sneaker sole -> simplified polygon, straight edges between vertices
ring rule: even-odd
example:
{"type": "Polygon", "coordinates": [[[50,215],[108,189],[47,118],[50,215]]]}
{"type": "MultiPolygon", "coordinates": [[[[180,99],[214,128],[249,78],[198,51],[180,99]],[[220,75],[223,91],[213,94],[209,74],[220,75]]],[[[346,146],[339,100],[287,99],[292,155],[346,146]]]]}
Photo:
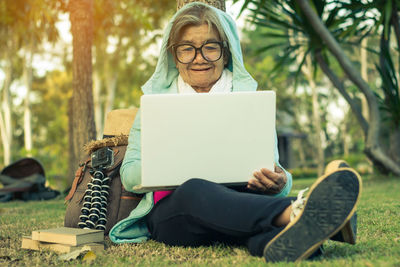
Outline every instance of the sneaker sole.
{"type": "Polygon", "coordinates": [[[264,257],[267,262],[275,262],[284,261],[293,262],[302,260],[307,258],[326,240],[335,234],[342,228],[355,212],[355,209],[360,197],[362,180],[356,172],[349,168],[343,168],[319,178],[312,186],[303,210],[291,223],[266,245],[264,252],[264,257]]]}
{"type": "Polygon", "coordinates": [[[331,161],[326,167],[324,171],[324,174],[327,174],[336,171],[341,168],[350,168],[346,161],[342,160],[333,160],[335,161],[331,161]]]}
{"type": "MultiPolygon", "coordinates": [[[[331,237],[331,240],[347,243],[352,244],[352,245],[356,244],[357,218],[357,213],[355,212],[354,214],[349,220],[337,234],[331,237]]],[[[350,168],[350,167],[346,161],[342,160],[336,160],[332,161],[327,165],[325,169],[324,174],[327,174],[336,171],[341,168],[350,168]]]]}
{"type": "Polygon", "coordinates": [[[329,238],[332,240],[346,243],[353,245],[357,244],[356,243],[357,235],[357,212],[355,212],[351,218],[345,224],[341,230],[336,234],[329,238]]]}

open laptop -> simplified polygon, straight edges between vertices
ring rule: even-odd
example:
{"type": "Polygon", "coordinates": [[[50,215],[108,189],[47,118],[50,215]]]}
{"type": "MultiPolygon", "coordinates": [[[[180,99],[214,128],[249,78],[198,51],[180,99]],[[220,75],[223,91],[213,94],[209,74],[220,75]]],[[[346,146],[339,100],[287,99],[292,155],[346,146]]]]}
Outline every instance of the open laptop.
{"type": "Polygon", "coordinates": [[[141,141],[142,177],[141,185],[133,188],[138,191],[159,190],[175,188],[190,178],[201,178],[218,183],[229,185],[245,184],[253,176],[253,172],[263,167],[273,169],[274,163],[275,133],[275,119],[276,99],[274,91],[256,91],[256,92],[180,94],[159,94],[145,95],[141,97],[141,141]]]}

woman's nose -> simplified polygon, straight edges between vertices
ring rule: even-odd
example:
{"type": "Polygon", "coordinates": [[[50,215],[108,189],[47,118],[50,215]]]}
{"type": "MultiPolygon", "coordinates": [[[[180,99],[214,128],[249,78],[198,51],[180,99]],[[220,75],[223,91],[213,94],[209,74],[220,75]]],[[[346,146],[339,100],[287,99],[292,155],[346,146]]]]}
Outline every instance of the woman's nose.
{"type": "Polygon", "coordinates": [[[202,63],[206,62],[206,61],[202,55],[200,50],[197,50],[196,53],[195,57],[193,61],[193,63],[202,63]]]}

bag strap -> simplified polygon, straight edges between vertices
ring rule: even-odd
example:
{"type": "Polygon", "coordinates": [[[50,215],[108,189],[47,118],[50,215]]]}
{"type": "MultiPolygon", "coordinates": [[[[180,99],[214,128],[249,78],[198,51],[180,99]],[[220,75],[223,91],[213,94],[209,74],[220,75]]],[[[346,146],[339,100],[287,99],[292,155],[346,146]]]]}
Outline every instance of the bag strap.
{"type": "MultiPolygon", "coordinates": [[[[84,163],[80,164],[80,168],[76,171],[75,177],[72,184],[71,188],[68,194],[65,198],[65,202],[69,201],[72,198],[76,191],[77,187],[80,183],[82,180],[86,170],[87,164],[91,161],[91,157],[89,157],[84,163]]],[[[119,172],[120,168],[122,164],[121,160],[118,164],[112,167],[113,172],[109,175],[110,179],[114,178],[119,172]]],[[[119,153],[119,149],[113,149],[114,153],[115,156],[119,153]]]]}
{"type": "Polygon", "coordinates": [[[89,163],[91,159],[90,157],[82,164],[80,164],[80,168],[76,171],[74,180],[73,181],[71,188],[68,194],[65,198],[65,202],[69,201],[73,196],[76,190],[78,185],[81,181],[83,177],[88,163],[89,163]]]}

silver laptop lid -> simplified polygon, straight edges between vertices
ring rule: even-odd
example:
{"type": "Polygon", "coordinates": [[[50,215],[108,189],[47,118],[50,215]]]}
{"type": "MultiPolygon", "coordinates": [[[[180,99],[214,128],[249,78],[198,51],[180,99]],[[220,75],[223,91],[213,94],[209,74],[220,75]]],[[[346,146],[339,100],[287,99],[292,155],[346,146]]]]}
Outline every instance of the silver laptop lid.
{"type": "Polygon", "coordinates": [[[172,188],[178,186],[190,178],[201,178],[224,184],[231,184],[246,183],[251,178],[254,171],[264,167],[273,169],[274,161],[275,133],[275,109],[276,103],[274,91],[259,91],[255,92],[220,93],[210,94],[176,94],[144,95],[141,99],[141,126],[142,188],[172,188]]]}

